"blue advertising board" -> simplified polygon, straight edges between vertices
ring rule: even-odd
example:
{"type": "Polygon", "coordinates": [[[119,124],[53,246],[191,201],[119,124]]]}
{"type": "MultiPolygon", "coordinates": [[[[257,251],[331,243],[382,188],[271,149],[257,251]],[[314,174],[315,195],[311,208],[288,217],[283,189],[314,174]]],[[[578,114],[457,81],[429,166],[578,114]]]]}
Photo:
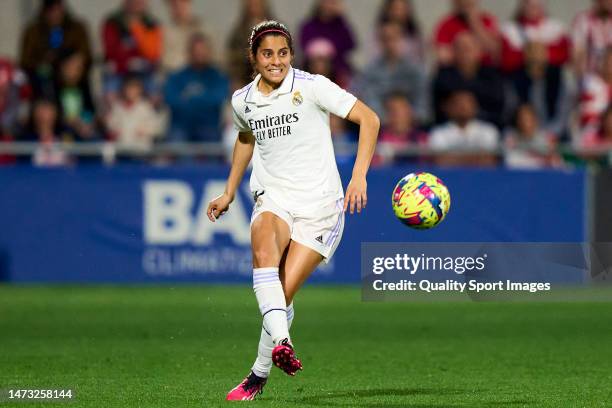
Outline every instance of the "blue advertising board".
{"type": "MultiPolygon", "coordinates": [[[[252,203],[246,179],[229,212],[217,223],[210,223],[206,216],[207,202],[223,191],[228,168],[220,165],[161,167],[122,165],[113,167],[91,166],[63,169],[37,169],[19,166],[0,169],[0,226],[0,279],[15,282],[108,282],[249,282],[251,278],[251,263],[249,222],[252,203]]],[[[433,230],[421,231],[409,229],[395,219],[390,206],[391,193],[396,181],[415,169],[407,167],[372,169],[368,177],[368,207],[361,215],[347,215],[343,239],[331,263],[314,274],[310,282],[358,282],[360,278],[359,254],[361,242],[581,242],[585,240],[585,173],[552,171],[517,172],[498,169],[494,170],[429,169],[445,181],[453,198],[448,218],[433,230]]],[[[351,173],[351,167],[340,167],[346,185],[351,173]]]]}

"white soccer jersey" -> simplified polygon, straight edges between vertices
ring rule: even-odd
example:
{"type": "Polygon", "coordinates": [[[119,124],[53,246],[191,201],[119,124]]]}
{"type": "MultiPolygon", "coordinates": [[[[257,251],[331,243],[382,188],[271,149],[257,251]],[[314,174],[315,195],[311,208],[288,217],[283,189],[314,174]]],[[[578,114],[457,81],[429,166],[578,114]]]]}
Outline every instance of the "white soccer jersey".
{"type": "Polygon", "coordinates": [[[323,205],[343,197],[343,189],[336,165],[330,131],[329,112],[345,118],[353,107],[357,99],[325,77],[290,68],[281,86],[269,95],[265,96],[257,89],[259,74],[252,83],[232,94],[232,102],[234,125],[239,132],[252,132],[256,141],[250,185],[253,192],[262,190],[286,210],[297,214],[311,212],[323,205]]]}

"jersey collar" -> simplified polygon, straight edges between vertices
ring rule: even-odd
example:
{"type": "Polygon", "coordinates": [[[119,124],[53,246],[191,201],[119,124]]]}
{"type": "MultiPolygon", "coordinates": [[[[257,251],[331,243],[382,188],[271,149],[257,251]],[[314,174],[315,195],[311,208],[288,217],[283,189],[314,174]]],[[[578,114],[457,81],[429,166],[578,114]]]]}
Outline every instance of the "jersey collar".
{"type": "MultiPolygon", "coordinates": [[[[264,98],[257,88],[258,83],[261,78],[261,74],[258,74],[252,83],[252,85],[247,92],[245,96],[245,102],[260,105],[268,105],[273,98],[264,98]]],[[[285,94],[291,93],[293,90],[295,79],[295,71],[291,66],[288,72],[280,87],[276,91],[272,92],[277,96],[285,94]]]]}

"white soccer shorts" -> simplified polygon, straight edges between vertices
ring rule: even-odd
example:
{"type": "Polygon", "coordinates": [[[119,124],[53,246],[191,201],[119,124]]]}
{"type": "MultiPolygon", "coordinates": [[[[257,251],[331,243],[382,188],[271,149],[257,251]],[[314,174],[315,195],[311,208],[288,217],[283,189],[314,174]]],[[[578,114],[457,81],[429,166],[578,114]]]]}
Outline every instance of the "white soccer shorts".
{"type": "Polygon", "coordinates": [[[343,199],[341,198],[324,205],[318,210],[311,214],[296,214],[283,209],[264,193],[262,194],[254,193],[255,202],[251,219],[251,225],[258,216],[264,212],[270,212],[278,216],[288,224],[290,232],[290,236],[292,240],[314,250],[322,255],[325,263],[329,262],[339,244],[343,233],[344,225],[343,199]]]}

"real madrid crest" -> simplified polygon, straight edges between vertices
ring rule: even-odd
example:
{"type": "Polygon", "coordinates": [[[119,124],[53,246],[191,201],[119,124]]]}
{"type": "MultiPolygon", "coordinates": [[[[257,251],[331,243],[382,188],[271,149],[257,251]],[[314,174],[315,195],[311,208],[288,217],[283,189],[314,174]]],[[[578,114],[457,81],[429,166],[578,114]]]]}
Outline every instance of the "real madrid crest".
{"type": "Polygon", "coordinates": [[[303,98],[300,92],[301,91],[295,91],[293,94],[292,99],[292,103],[296,106],[298,106],[302,104],[303,100],[303,98]]]}

